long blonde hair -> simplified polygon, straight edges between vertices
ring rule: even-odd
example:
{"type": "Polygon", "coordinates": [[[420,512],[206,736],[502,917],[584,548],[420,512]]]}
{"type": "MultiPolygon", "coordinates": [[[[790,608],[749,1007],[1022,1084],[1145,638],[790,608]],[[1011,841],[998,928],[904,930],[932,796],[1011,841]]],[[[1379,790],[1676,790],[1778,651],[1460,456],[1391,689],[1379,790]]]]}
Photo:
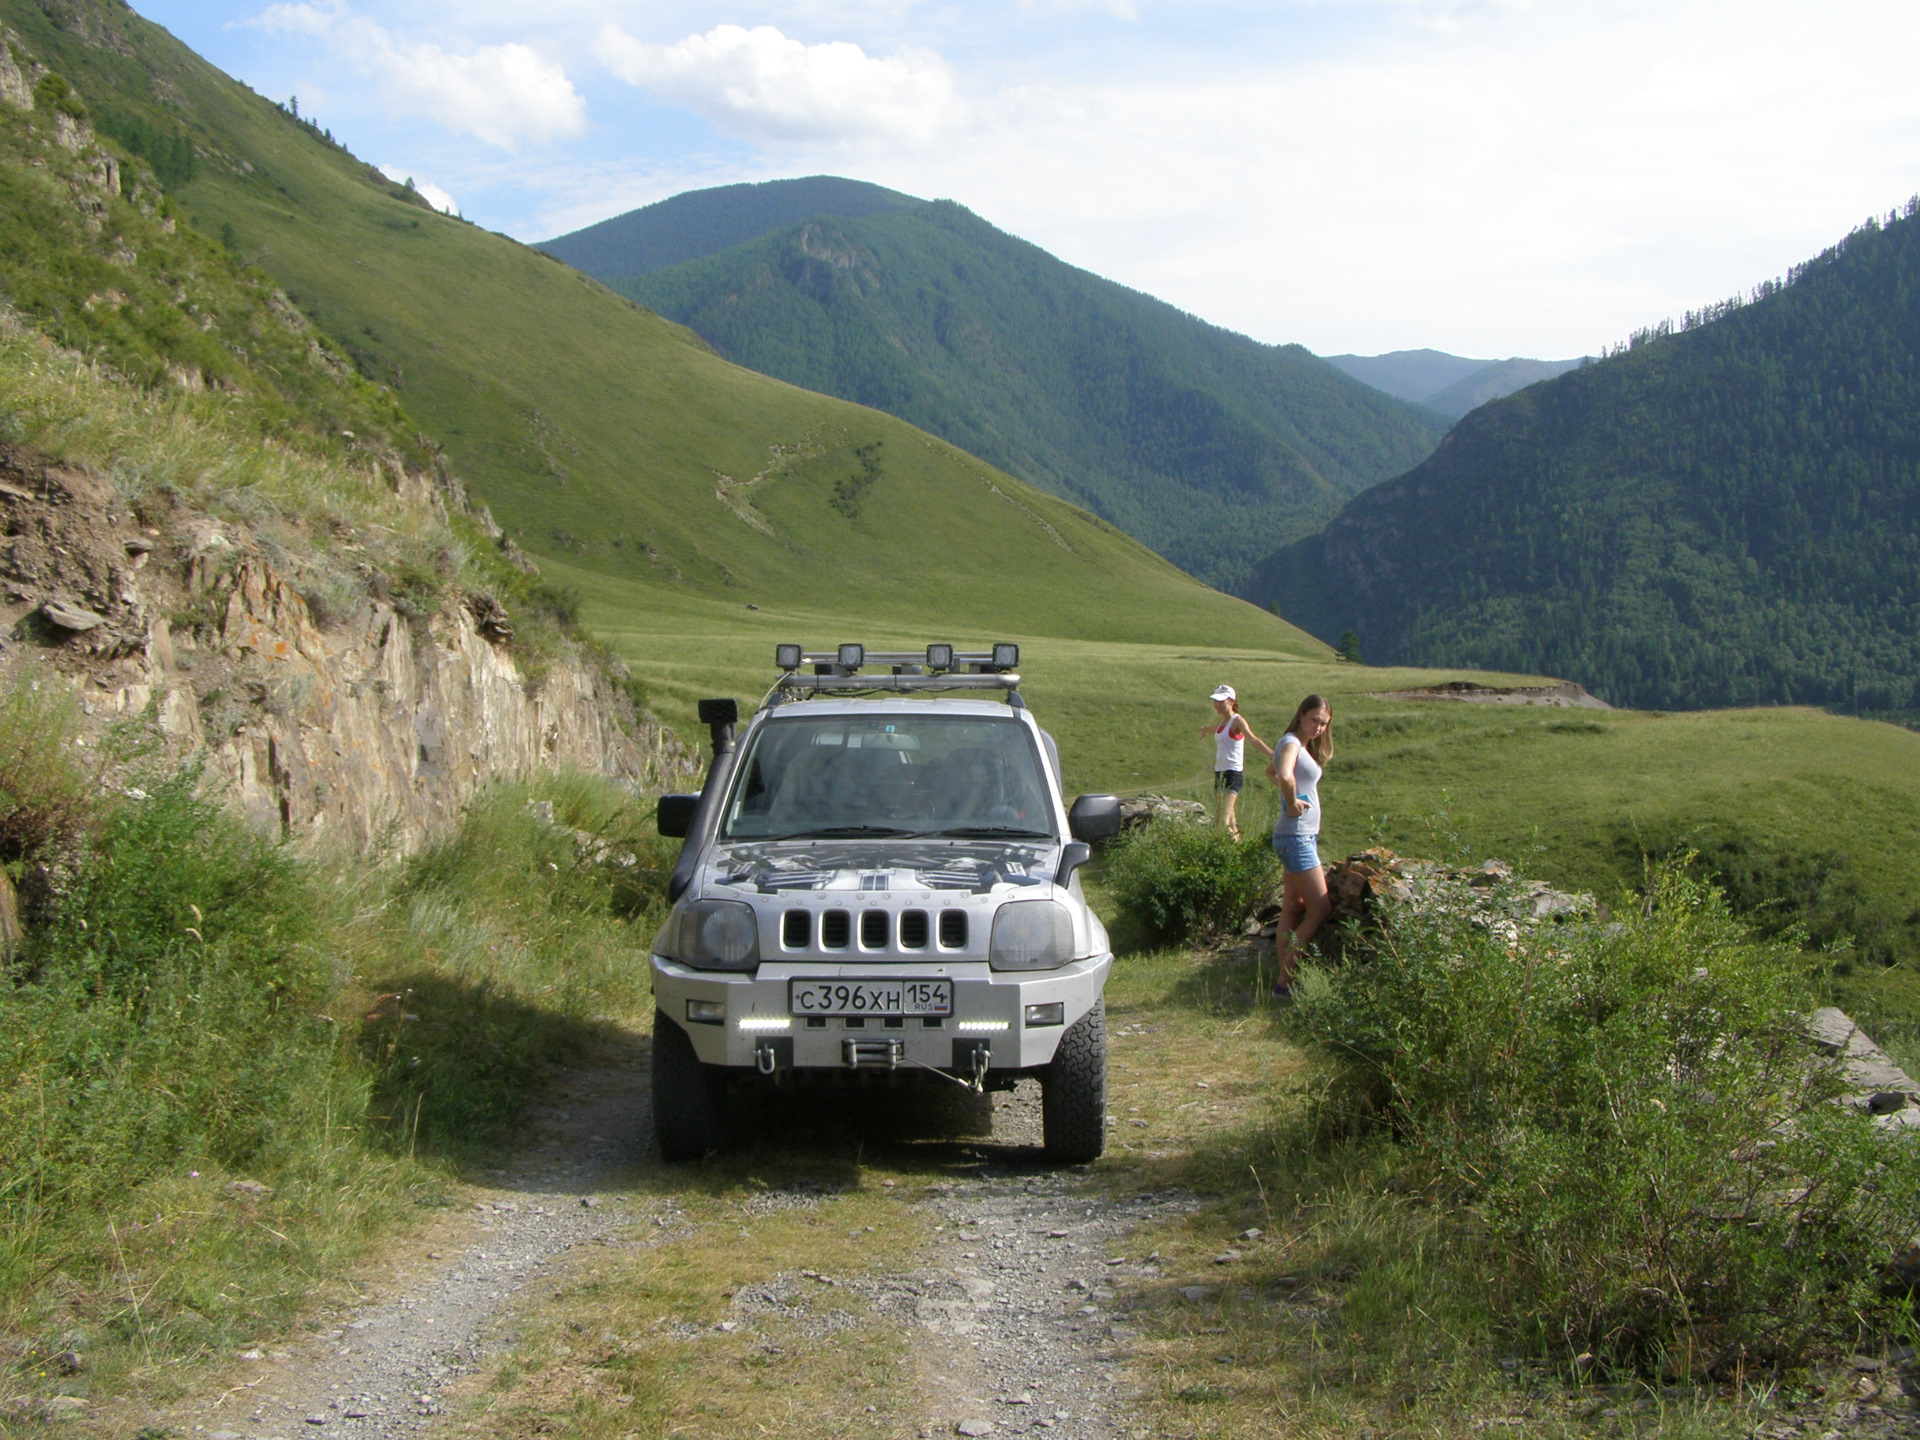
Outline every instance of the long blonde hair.
{"type": "Polygon", "coordinates": [[[1324,766],[1334,753],[1334,746],[1331,728],[1331,709],[1324,697],[1317,694],[1309,694],[1300,704],[1285,733],[1294,735],[1316,764],[1324,766]],[[1309,742],[1300,733],[1300,727],[1304,718],[1316,710],[1326,710],[1329,722],[1319,735],[1309,742]]]}

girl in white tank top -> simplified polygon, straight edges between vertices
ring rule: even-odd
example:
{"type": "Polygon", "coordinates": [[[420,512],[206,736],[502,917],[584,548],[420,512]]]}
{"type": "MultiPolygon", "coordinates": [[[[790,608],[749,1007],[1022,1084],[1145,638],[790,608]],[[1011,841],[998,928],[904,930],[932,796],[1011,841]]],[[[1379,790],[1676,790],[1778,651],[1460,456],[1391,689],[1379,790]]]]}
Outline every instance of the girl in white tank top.
{"type": "Polygon", "coordinates": [[[1244,784],[1244,748],[1248,740],[1271,758],[1274,750],[1253,733],[1238,709],[1236,691],[1229,685],[1220,685],[1211,695],[1217,717],[1214,723],[1201,729],[1202,736],[1211,734],[1215,743],[1215,795],[1223,798],[1219,819],[1235,840],[1240,838],[1236,814],[1238,796],[1244,784]]]}

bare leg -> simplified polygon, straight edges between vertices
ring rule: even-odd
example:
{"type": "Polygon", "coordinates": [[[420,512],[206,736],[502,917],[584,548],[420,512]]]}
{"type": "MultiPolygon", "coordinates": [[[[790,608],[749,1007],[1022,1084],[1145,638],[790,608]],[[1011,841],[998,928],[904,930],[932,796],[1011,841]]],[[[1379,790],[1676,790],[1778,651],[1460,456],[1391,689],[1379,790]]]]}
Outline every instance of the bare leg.
{"type": "Polygon", "coordinates": [[[1224,790],[1223,824],[1234,840],[1239,840],[1241,836],[1237,823],[1236,813],[1237,805],[1237,793],[1231,790],[1224,790]]]}
{"type": "Polygon", "coordinates": [[[1311,870],[1285,874],[1283,882],[1283,910],[1277,940],[1278,985],[1289,988],[1298,961],[1299,951],[1312,937],[1329,916],[1331,908],[1323,866],[1311,870]]]}

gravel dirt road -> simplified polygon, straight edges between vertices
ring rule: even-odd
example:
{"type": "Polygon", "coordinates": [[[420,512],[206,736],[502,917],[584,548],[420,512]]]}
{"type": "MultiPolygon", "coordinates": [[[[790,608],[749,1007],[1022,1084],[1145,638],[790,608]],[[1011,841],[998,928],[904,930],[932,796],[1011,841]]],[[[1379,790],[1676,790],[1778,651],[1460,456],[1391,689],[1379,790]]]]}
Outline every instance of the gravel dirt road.
{"type": "MultiPolygon", "coordinates": [[[[653,1158],[648,1122],[646,1043],[638,1040],[590,1069],[561,1074],[525,1126],[522,1146],[461,1188],[460,1206],[411,1235],[383,1263],[356,1276],[361,1302],[311,1321],[309,1335],[281,1347],[242,1352],[218,1383],[152,1419],[174,1433],[212,1440],[294,1440],[300,1436],[401,1436],[445,1430],[540,1307],[602,1250],[675,1244],[668,1170],[653,1158]]],[[[911,1269],[886,1273],[822,1275],[795,1255],[793,1269],[734,1295],[729,1330],[786,1307],[794,1293],[833,1285],[861,1298],[876,1323],[911,1332],[919,1388],[908,1413],[897,1411],[885,1428],[906,1436],[1044,1434],[1083,1440],[1146,1433],[1130,1421],[1123,1363],[1131,1331],[1117,1303],[1128,1287],[1156,1274],[1157,1256],[1130,1253],[1127,1236],[1140,1223],[1193,1205],[1173,1191],[1111,1200],[1085,1171],[1052,1170],[1038,1161],[1038,1086],[1025,1084],[994,1098],[993,1137],[964,1142],[953,1178],[918,1186],[907,1210],[932,1237],[911,1269]]],[[[859,1344],[859,1335],[820,1333],[811,1344],[859,1344]]],[[[840,1433],[848,1416],[822,1416],[822,1429],[840,1433]]]]}

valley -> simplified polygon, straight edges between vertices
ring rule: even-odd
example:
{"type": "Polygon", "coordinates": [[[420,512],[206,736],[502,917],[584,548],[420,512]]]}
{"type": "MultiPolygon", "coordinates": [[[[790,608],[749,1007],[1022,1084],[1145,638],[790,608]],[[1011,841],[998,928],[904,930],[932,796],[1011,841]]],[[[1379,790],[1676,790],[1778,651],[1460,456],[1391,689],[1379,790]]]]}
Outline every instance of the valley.
{"type": "MultiPolygon", "coordinates": [[[[111,0],[0,1],[0,507],[7,515],[0,727],[0,1433],[134,1440],[289,1440],[294,1433],[519,1436],[1368,1436],[1876,1440],[1912,1434],[1911,1219],[1920,1177],[1900,1116],[1846,1100],[1798,1018],[1835,1002],[1920,1073],[1920,731],[1872,715],[1909,715],[1911,507],[1904,310],[1916,216],[1890,216],[1766,294],[1473,408],[1456,427],[1291,346],[1261,346],[1057,261],[961,208],[828,177],[680,196],[636,263],[631,225],[578,232],[580,264],[639,263],[614,285],[444,213],[111,0]],[[1059,744],[1066,791],[1209,799],[1208,694],[1224,681],[1269,741],[1310,691],[1332,708],[1325,858],[1381,847],[1454,866],[1458,887],[1506,903],[1500,869],[1589,896],[1560,924],[1407,907],[1323,947],[1288,1005],[1273,1001],[1272,786],[1249,775],[1245,844],[1169,819],[1106,846],[1080,875],[1114,937],[1107,1153],[1091,1166],[1046,1169],[1035,1156],[1037,1084],[917,1106],[874,1086],[827,1107],[742,1089],[729,1147],[671,1167],[650,1146],[650,954],[677,854],[654,812],[705,765],[701,700],[765,694],[777,644],[1020,644],[1023,695],[1059,744]],[[1435,687],[1541,688],[1565,680],[1604,693],[1593,705],[1460,704],[1435,687]],[[1152,885],[1212,895],[1156,940],[1141,917],[1152,885]],[[1776,382],[1795,399],[1748,436],[1741,423],[1776,382]],[[1371,665],[1329,648],[1352,625],[1371,665]]],[[[1527,379],[1529,364],[1419,353],[1419,399],[1527,379]]]]}
{"type": "MultiPolygon", "coordinates": [[[[1427,455],[1445,425],[1438,417],[1353,381],[1296,345],[1264,346],[1064,263],[946,200],[839,216],[831,180],[792,181],[788,201],[816,186],[822,213],[699,259],[640,273],[645,253],[592,252],[592,272],[613,288],[690,327],[735,363],[902,417],[1035,486],[1086,507],[1211,585],[1237,594],[1262,546],[1317,530],[1342,500],[1427,455]]],[[[755,188],[738,186],[702,197],[710,205],[755,188]]],[[[563,237],[546,248],[565,255],[585,238],[563,237]]],[[[650,210],[621,218],[637,228],[650,210]]]]}

